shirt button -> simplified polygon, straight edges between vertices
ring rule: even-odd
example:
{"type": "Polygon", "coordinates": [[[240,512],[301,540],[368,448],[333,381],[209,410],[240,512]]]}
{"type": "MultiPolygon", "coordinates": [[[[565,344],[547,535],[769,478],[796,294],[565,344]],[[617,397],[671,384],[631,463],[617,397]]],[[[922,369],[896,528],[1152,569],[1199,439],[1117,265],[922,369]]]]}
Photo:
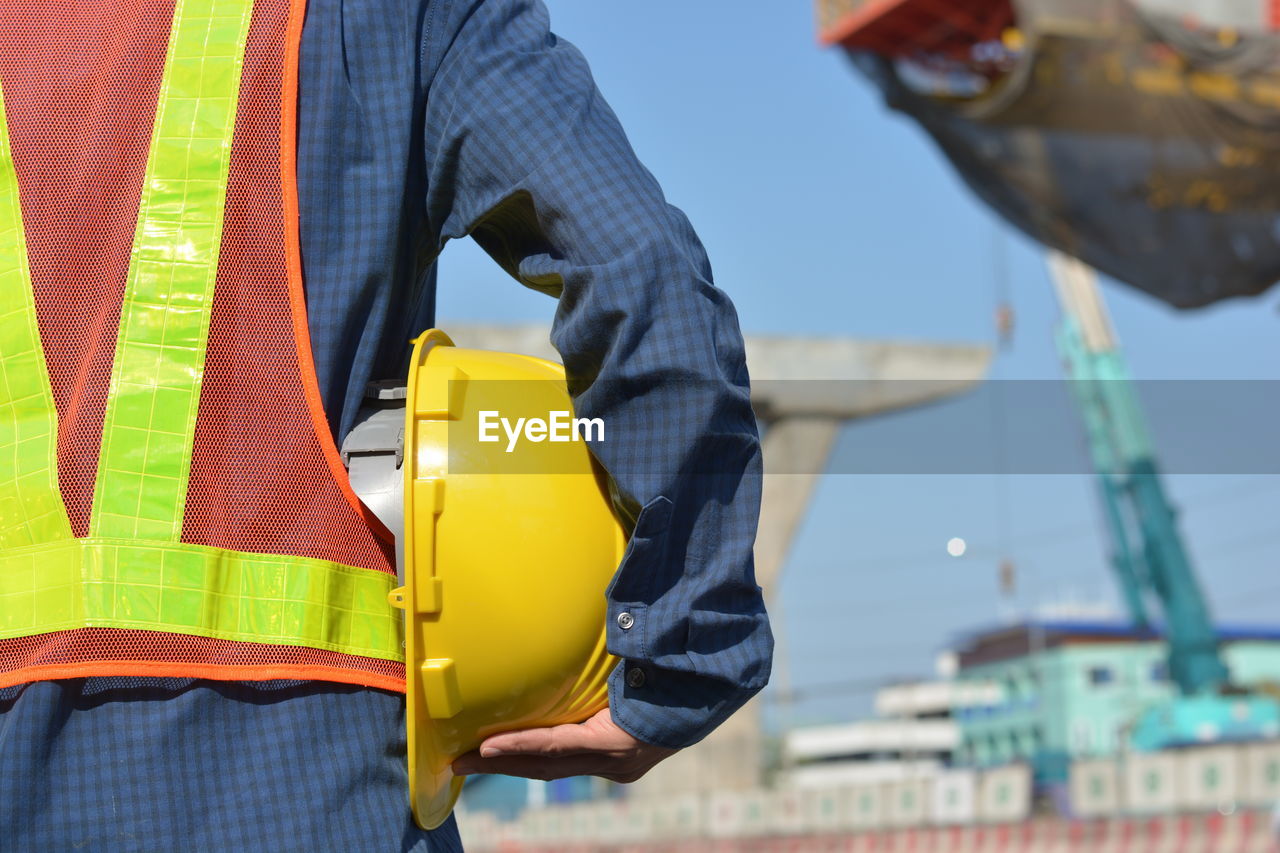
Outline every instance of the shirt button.
{"type": "Polygon", "coordinates": [[[628,630],[634,625],[635,621],[634,617],[628,612],[623,611],[619,614],[616,621],[618,626],[623,630],[628,630]]]}
{"type": "Polygon", "coordinates": [[[637,667],[630,668],[626,675],[626,681],[628,685],[633,688],[640,688],[644,686],[646,679],[644,671],[637,667]]]}

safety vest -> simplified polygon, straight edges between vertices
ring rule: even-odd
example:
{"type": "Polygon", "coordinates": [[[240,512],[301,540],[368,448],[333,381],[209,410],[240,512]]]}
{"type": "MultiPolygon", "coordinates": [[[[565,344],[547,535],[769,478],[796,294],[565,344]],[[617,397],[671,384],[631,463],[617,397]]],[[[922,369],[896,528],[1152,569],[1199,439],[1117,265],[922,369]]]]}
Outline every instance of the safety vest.
{"type": "Polygon", "coordinates": [[[299,252],[295,171],[295,103],[303,0],[0,0],[0,532],[0,686],[63,677],[137,675],[237,679],[314,679],[404,690],[403,621],[387,600],[396,582],[392,538],[353,495],[322,410],[309,343],[299,252]]]}

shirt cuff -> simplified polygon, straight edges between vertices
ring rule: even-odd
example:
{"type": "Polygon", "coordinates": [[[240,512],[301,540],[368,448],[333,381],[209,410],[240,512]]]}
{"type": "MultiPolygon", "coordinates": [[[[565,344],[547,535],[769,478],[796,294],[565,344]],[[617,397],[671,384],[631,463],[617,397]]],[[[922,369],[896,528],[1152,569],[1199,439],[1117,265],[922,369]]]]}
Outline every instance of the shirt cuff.
{"type": "Polygon", "coordinates": [[[760,686],[732,684],[721,679],[662,669],[643,662],[623,659],[608,678],[612,722],[642,742],[672,749],[683,749],[703,739],[759,691],[760,686]]]}

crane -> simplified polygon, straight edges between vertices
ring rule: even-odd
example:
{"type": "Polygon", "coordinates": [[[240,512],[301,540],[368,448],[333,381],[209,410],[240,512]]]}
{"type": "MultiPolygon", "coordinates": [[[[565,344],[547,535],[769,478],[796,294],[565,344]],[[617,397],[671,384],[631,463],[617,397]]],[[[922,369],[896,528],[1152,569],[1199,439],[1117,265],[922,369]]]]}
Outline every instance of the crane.
{"type": "Polygon", "coordinates": [[[1148,750],[1208,741],[1256,739],[1280,734],[1280,705],[1273,699],[1248,693],[1231,685],[1229,670],[1221,654],[1210,611],[1179,530],[1176,513],[1165,493],[1155,451],[1128,368],[1114,333],[1093,269],[1077,259],[1051,250],[1047,259],[1063,314],[1057,342],[1084,425],[1111,542],[1112,564],[1131,619],[1138,629],[1156,630],[1148,605],[1157,602],[1168,647],[1168,670],[1179,696],[1144,712],[1131,728],[1130,743],[1135,749],[1148,750]]]}

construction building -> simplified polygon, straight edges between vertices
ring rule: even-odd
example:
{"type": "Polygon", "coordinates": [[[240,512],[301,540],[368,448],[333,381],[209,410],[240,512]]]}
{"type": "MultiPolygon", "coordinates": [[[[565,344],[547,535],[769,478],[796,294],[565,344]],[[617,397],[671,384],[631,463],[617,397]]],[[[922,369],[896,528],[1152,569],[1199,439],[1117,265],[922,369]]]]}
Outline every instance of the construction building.
{"type": "MultiPolygon", "coordinates": [[[[955,756],[957,765],[989,767],[1020,761],[1032,764],[1038,784],[1065,783],[1071,760],[1114,756],[1125,748],[1132,725],[1146,709],[1172,699],[1178,690],[1169,677],[1167,645],[1159,635],[1118,622],[1032,622],[975,633],[957,645],[960,683],[994,687],[995,702],[957,705],[952,714],[960,734],[955,756]]],[[[1219,626],[1221,653],[1237,686],[1263,691],[1280,687],[1280,630],[1219,626]]],[[[1203,730],[1205,742],[1220,740],[1230,733],[1203,730]]]]}
{"type": "Polygon", "coordinates": [[[796,788],[821,788],[841,785],[890,782],[933,776],[956,763],[956,752],[962,741],[962,732],[954,716],[955,708],[993,705],[1001,701],[999,686],[978,681],[941,680],[894,685],[879,690],[875,698],[876,719],[834,725],[797,728],[785,734],[783,751],[786,768],[781,785],[796,788]]]}
{"type": "MultiPolygon", "coordinates": [[[[802,727],[787,733],[784,744],[785,786],[809,787],[929,777],[949,768],[991,768],[1024,762],[1033,768],[1036,784],[1047,789],[1066,784],[1072,761],[1113,757],[1125,751],[1133,724],[1146,710],[1174,698],[1177,688],[1168,675],[1168,646],[1158,634],[1116,621],[1031,621],[972,633],[958,641],[952,657],[959,667],[954,679],[894,685],[876,692],[876,718],[837,725],[802,727]]],[[[1220,625],[1223,656],[1238,687],[1280,693],[1280,630],[1220,625]]],[[[1231,740],[1230,732],[1204,730],[1203,743],[1231,740]]]]}

